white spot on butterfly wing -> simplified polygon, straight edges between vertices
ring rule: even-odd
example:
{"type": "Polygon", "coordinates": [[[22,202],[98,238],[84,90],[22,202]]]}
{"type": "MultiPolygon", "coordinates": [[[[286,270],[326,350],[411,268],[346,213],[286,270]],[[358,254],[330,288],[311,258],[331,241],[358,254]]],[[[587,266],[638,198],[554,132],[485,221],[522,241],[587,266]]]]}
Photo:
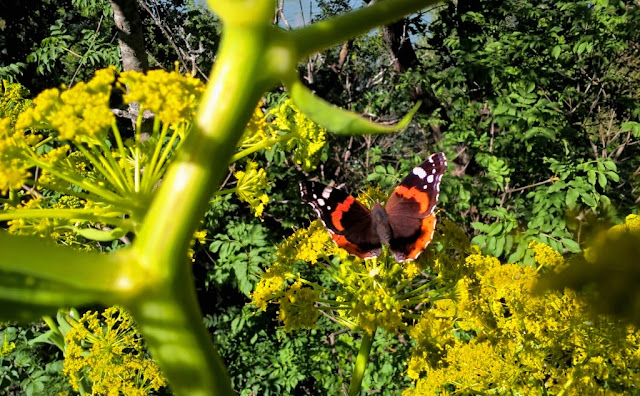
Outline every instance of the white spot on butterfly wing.
{"type": "Polygon", "coordinates": [[[330,197],[332,189],[331,187],[325,187],[322,193],[322,197],[325,199],[328,199],[330,197]]]}
{"type": "Polygon", "coordinates": [[[421,179],[425,179],[424,178],[426,175],[426,171],[420,167],[414,167],[412,173],[417,176],[421,179]]]}
{"type": "Polygon", "coordinates": [[[426,180],[428,184],[429,183],[430,184],[434,182],[434,177],[432,174],[428,176],[426,180]]]}
{"type": "Polygon", "coordinates": [[[324,206],[325,204],[325,203],[324,199],[321,198],[317,200],[317,201],[320,206],[324,206]]]}
{"type": "Polygon", "coordinates": [[[317,199],[317,197],[318,199],[317,194],[313,193],[315,194],[312,195],[314,199],[317,199]]]}

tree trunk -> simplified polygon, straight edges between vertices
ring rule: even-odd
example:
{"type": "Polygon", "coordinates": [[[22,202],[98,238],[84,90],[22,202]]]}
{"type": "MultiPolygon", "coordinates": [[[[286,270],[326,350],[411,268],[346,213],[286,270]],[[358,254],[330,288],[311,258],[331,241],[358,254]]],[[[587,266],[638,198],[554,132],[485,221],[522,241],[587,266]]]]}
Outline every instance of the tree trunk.
{"type": "Polygon", "coordinates": [[[118,30],[117,34],[119,43],[121,50],[122,62],[124,71],[135,71],[146,72],[149,68],[145,47],[141,21],[135,0],[109,0],[114,12],[114,21],[118,30]]]}

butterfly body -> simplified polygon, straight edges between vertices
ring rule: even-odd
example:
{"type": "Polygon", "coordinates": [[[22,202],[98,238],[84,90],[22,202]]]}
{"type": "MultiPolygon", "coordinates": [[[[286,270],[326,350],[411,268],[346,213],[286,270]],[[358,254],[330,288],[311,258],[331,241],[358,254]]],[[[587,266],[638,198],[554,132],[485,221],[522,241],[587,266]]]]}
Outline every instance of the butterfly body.
{"type": "Polygon", "coordinates": [[[385,205],[376,202],[370,210],[349,194],[317,182],[301,182],[302,199],[310,204],[331,235],[338,246],[361,258],[370,258],[379,256],[382,244],[388,245],[398,262],[415,260],[432,239],[436,221],[434,211],[439,195],[440,181],[446,169],[446,156],[442,153],[435,153],[420,165],[414,168],[393,192],[385,205]]]}
{"type": "Polygon", "coordinates": [[[376,202],[371,210],[372,226],[381,242],[383,244],[389,245],[393,237],[393,232],[390,225],[388,215],[385,209],[380,203],[376,202]]]}

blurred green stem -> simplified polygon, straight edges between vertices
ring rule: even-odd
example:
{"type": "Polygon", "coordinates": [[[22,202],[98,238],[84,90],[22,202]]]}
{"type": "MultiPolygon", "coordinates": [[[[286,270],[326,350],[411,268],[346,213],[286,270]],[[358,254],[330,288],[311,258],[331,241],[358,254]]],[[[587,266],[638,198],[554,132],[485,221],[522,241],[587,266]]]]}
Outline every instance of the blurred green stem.
{"type": "Polygon", "coordinates": [[[358,355],[354,367],[348,393],[349,396],[355,396],[359,395],[363,378],[369,358],[370,352],[377,329],[376,327],[371,335],[365,331],[362,338],[358,355]]]}
{"type": "Polygon", "coordinates": [[[268,35],[254,26],[246,27],[227,26],[212,74],[200,107],[196,125],[187,138],[176,162],[171,166],[158,191],[134,247],[145,275],[155,279],[143,299],[132,301],[129,308],[135,315],[148,346],[169,382],[175,395],[229,395],[234,393],[224,365],[214,346],[209,333],[203,325],[193,282],[190,264],[184,258],[191,239],[212,197],[228,171],[227,167],[254,109],[264,92],[276,83],[272,80],[262,80],[262,61],[268,35]]]}

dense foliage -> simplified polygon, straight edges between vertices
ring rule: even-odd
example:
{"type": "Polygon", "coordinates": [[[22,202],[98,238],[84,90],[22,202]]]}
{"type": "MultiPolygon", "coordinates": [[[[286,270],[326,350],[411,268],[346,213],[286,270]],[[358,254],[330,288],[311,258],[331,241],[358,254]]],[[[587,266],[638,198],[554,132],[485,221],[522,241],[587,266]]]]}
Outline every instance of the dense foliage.
{"type": "MultiPolygon", "coordinates": [[[[624,395],[637,387],[637,330],[604,316],[593,316],[586,302],[595,295],[566,290],[556,281],[557,291],[537,294],[532,290],[541,273],[552,274],[582,252],[600,222],[619,223],[637,210],[640,125],[640,9],[636,1],[481,1],[448,2],[429,13],[405,20],[419,60],[406,71],[392,69],[393,59],[381,34],[363,36],[311,59],[299,69],[309,85],[325,99],[382,121],[407,112],[415,95],[427,102],[403,134],[362,137],[332,136],[303,115],[280,89],[269,93],[255,110],[221,190],[212,198],[191,256],[204,320],[226,362],[234,388],[241,394],[337,394],[347,389],[364,329],[375,336],[362,387],[388,394],[475,394],[513,390],[551,394],[607,392],[624,395]],[[452,163],[442,185],[440,223],[434,243],[417,263],[402,267],[348,258],[334,247],[318,222],[306,227],[313,213],[299,202],[298,181],[310,178],[336,182],[355,194],[366,185],[378,185],[366,195],[383,198],[413,166],[435,151],[444,150],[452,163]]],[[[97,68],[120,62],[108,2],[41,2],[31,13],[29,2],[20,2],[0,38],[2,91],[0,117],[25,123],[45,119],[48,127],[64,128],[67,115],[34,117],[32,95],[19,82],[37,92],[65,83],[80,92],[97,68]]],[[[41,324],[23,328],[12,323],[0,328],[0,389],[5,393],[52,394],[78,389],[77,375],[89,365],[72,364],[41,324]]],[[[192,3],[148,2],[143,14],[148,50],[157,67],[173,70],[176,57],[182,69],[204,78],[213,62],[219,39],[219,21],[192,3]]],[[[0,190],[34,185],[45,189],[4,196],[6,208],[31,210],[64,209],[77,210],[94,203],[71,201],[40,180],[25,178],[34,166],[63,165],[62,174],[84,164],[88,152],[66,156],[69,147],[51,142],[45,132],[42,149],[34,139],[32,162],[11,163],[23,172],[0,182],[0,190]]],[[[135,226],[114,220],[134,214],[137,197],[123,195],[131,210],[108,214],[100,220],[114,228],[98,231],[93,223],[71,216],[61,221],[25,219],[6,224],[13,232],[52,236],[59,242],[93,250],[114,250],[127,243],[135,226]]],[[[129,356],[102,356],[102,362],[127,361],[155,380],[154,391],[163,384],[131,329],[129,356]]],[[[187,127],[175,136],[157,134],[141,147],[125,140],[121,147],[142,150],[153,159],[155,147],[176,147],[187,127]]],[[[320,1],[316,21],[349,10],[347,1],[320,1]]],[[[166,84],[158,82],[154,89],[126,100],[151,103],[166,84]]],[[[164,173],[159,171],[145,184],[143,205],[151,197],[164,173]]],[[[122,84],[147,86],[143,76],[125,73],[122,84]]],[[[114,78],[102,83],[102,104],[108,104],[114,78]]],[[[637,237],[637,217],[628,217],[625,230],[637,237]]],[[[83,317],[97,329],[96,306],[83,317]]],[[[60,94],[48,108],[69,105],[60,94]]],[[[58,317],[58,325],[75,321],[72,316],[58,317]]],[[[114,120],[108,119],[98,129],[104,134],[114,120]]],[[[68,132],[95,127],[72,124],[68,132]]],[[[107,388],[96,376],[96,393],[107,388]]],[[[86,179],[106,181],[86,170],[86,179]]],[[[87,97],[68,95],[69,100],[83,101],[87,97]]]]}

